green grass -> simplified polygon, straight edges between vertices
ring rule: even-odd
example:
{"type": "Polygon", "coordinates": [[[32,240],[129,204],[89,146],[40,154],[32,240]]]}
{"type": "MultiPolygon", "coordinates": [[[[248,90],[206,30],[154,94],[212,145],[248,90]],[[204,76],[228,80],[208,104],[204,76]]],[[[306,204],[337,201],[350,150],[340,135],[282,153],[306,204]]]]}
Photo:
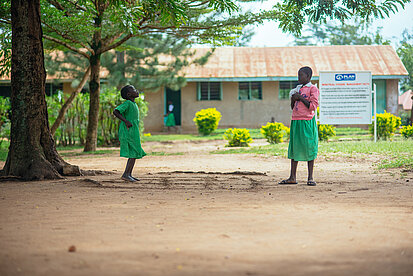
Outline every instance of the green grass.
{"type": "Polygon", "coordinates": [[[102,155],[109,154],[117,152],[119,152],[120,151],[115,149],[101,150],[97,150],[93,152],[83,152],[66,151],[66,148],[64,152],[58,150],[60,155],[63,157],[70,157],[88,155],[102,155]]]}
{"type": "Polygon", "coordinates": [[[369,130],[365,129],[349,127],[343,127],[341,128],[336,128],[336,135],[339,136],[349,136],[353,137],[355,136],[370,135],[369,130]]]}
{"type": "MultiPolygon", "coordinates": [[[[353,141],[319,142],[319,156],[327,156],[332,153],[336,153],[340,155],[358,157],[357,154],[374,154],[383,156],[382,160],[378,165],[377,163],[378,168],[393,168],[400,167],[413,168],[413,140],[398,139],[393,141],[379,141],[375,143],[374,141],[353,141]]],[[[210,153],[214,154],[251,154],[277,156],[287,157],[288,143],[282,143],[280,144],[230,149],[217,150],[210,153]]]]}
{"type": "MultiPolygon", "coordinates": [[[[222,140],[226,129],[218,129],[211,134],[212,135],[204,136],[196,134],[163,134],[148,136],[143,136],[142,139],[144,141],[153,141],[160,142],[182,140],[187,140],[191,141],[202,140],[222,140]]],[[[338,140],[342,138],[351,138],[354,140],[367,140],[371,139],[371,135],[370,135],[368,130],[359,128],[345,127],[347,128],[336,128],[336,137],[331,138],[331,140],[338,140]]],[[[249,129],[252,139],[265,139],[261,133],[259,128],[255,129],[249,129]]]]}
{"type": "Polygon", "coordinates": [[[394,157],[387,159],[389,158],[384,159],[377,164],[377,168],[381,169],[392,168],[399,168],[403,167],[411,169],[413,169],[413,157],[411,156],[394,156],[394,157]]]}
{"type": "MultiPolygon", "coordinates": [[[[196,134],[164,134],[148,136],[144,136],[141,138],[144,142],[149,141],[163,142],[166,141],[187,140],[191,141],[202,140],[223,140],[223,136],[226,130],[227,129],[218,129],[215,131],[210,135],[206,136],[204,136],[196,134]]],[[[248,129],[250,132],[252,138],[255,139],[262,139],[264,138],[260,132],[260,129],[248,129]]]]}
{"type": "Polygon", "coordinates": [[[229,148],[221,150],[216,150],[209,153],[216,154],[261,154],[275,156],[286,156],[288,148],[288,143],[281,143],[279,144],[271,145],[259,146],[249,147],[239,148],[235,148],[233,149],[229,148]]]}
{"type": "Polygon", "coordinates": [[[330,142],[319,142],[319,153],[323,154],[334,153],[339,153],[352,154],[356,153],[371,154],[373,153],[378,154],[400,154],[398,153],[413,154],[413,140],[398,139],[393,141],[379,141],[375,143],[374,141],[352,141],[330,142]]]}

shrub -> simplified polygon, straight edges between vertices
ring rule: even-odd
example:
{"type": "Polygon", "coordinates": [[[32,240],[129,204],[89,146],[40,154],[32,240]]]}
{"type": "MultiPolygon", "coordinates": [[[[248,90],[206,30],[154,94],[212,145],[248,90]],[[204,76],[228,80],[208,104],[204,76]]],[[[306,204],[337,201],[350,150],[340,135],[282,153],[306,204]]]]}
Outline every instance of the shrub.
{"type": "Polygon", "coordinates": [[[283,124],[281,123],[276,122],[274,123],[267,123],[267,125],[261,127],[261,133],[267,140],[270,144],[282,143],[283,141],[284,136],[289,137],[290,129],[283,124]]]}
{"type": "Polygon", "coordinates": [[[401,119],[401,125],[404,126],[410,125],[411,113],[411,111],[405,111],[403,110],[399,112],[399,115],[401,119]]]}
{"type": "Polygon", "coordinates": [[[252,139],[249,130],[245,129],[244,129],[231,128],[227,129],[223,137],[229,142],[226,146],[231,147],[248,147],[250,142],[252,142],[252,139]]]}
{"type": "Polygon", "coordinates": [[[10,137],[10,129],[11,125],[10,118],[10,112],[11,108],[10,99],[7,97],[1,97],[0,95],[0,147],[2,146],[1,145],[4,140],[8,140],[10,137]]]}
{"type": "MultiPolygon", "coordinates": [[[[89,93],[79,93],[67,111],[62,122],[56,131],[54,137],[57,144],[63,146],[79,144],[83,145],[85,141],[89,109],[89,93]]],[[[125,101],[121,98],[120,93],[116,88],[112,87],[103,86],[100,95],[100,108],[98,122],[97,142],[99,146],[114,145],[118,145],[118,130],[120,121],[112,113],[115,107],[125,101]]],[[[63,104],[63,91],[49,97],[46,97],[49,117],[49,123],[51,126],[56,119],[60,109],[63,104]]],[[[135,99],[140,112],[140,129],[141,136],[143,131],[143,118],[147,115],[148,109],[147,103],[142,95],[135,99]]]]}
{"type": "Polygon", "coordinates": [[[335,127],[328,124],[318,124],[318,136],[320,141],[328,141],[329,137],[337,136],[336,135],[335,127]]]}
{"type": "Polygon", "coordinates": [[[202,135],[208,135],[212,133],[213,131],[217,129],[219,122],[221,118],[221,113],[214,108],[210,108],[206,109],[203,109],[197,112],[193,120],[196,124],[198,129],[198,132],[202,135]]]}
{"type": "Polygon", "coordinates": [[[413,138],[413,126],[403,126],[401,130],[401,132],[400,130],[402,136],[407,139],[408,138],[413,138]]]}
{"type": "MultiPolygon", "coordinates": [[[[382,139],[384,140],[391,139],[391,137],[395,135],[394,134],[397,128],[400,127],[401,123],[401,118],[394,115],[385,111],[385,113],[381,114],[377,114],[377,133],[378,139],[382,139]]],[[[369,126],[370,133],[374,134],[374,123],[369,126]]]]}

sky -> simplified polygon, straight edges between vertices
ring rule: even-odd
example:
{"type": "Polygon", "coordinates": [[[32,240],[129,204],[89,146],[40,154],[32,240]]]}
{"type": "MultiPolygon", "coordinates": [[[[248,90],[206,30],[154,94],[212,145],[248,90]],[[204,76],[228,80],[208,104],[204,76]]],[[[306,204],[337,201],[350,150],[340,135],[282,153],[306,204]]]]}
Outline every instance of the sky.
{"type": "MultiPolygon", "coordinates": [[[[396,48],[397,48],[401,39],[403,30],[407,28],[411,31],[413,28],[413,2],[407,4],[404,10],[400,9],[396,14],[392,14],[389,18],[382,20],[375,19],[372,25],[374,32],[377,27],[383,27],[381,33],[385,39],[391,40],[391,45],[396,48]]],[[[278,28],[278,24],[274,22],[267,22],[259,26],[254,27],[255,33],[248,46],[253,47],[272,47],[293,46],[294,37],[290,34],[285,34],[278,28]]],[[[266,9],[271,8],[276,0],[271,0],[269,1],[265,1],[259,5],[259,9],[266,9]]]]}

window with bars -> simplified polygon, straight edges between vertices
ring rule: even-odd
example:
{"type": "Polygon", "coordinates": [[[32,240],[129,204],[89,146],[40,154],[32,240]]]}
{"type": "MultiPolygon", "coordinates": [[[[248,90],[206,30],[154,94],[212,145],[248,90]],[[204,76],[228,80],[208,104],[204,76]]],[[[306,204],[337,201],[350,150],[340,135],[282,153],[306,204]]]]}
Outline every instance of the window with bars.
{"type": "Polygon", "coordinates": [[[222,90],[221,83],[219,82],[200,82],[198,85],[198,100],[206,101],[209,100],[221,100],[222,98],[222,90]]]}
{"type": "Polygon", "coordinates": [[[239,100],[262,100],[262,83],[260,82],[239,82],[239,100]]]}
{"type": "Polygon", "coordinates": [[[298,81],[280,81],[279,84],[279,99],[289,99],[289,94],[290,90],[296,87],[298,83],[296,82],[298,81]]]}

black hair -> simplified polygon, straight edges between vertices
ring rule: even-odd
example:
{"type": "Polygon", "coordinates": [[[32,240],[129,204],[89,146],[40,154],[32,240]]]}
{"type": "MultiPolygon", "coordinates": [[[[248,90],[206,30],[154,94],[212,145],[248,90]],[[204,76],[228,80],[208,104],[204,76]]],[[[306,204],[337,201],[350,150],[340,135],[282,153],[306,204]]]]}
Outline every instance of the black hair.
{"type": "Polygon", "coordinates": [[[310,67],[306,66],[302,67],[298,70],[301,71],[302,71],[309,76],[310,80],[312,76],[312,69],[310,67]]]}
{"type": "Polygon", "coordinates": [[[128,99],[128,97],[127,93],[132,91],[136,91],[135,87],[131,85],[128,85],[124,86],[121,90],[121,97],[126,100],[128,99]]]}

